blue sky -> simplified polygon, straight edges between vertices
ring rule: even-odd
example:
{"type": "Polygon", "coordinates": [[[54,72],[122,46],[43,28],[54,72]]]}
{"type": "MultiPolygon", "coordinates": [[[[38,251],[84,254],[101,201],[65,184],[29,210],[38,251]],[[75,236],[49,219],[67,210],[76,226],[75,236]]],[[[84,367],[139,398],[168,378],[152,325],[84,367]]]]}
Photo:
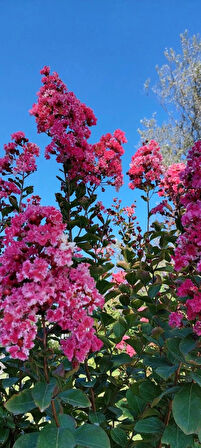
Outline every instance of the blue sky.
{"type": "MultiPolygon", "coordinates": [[[[40,87],[40,69],[45,65],[50,65],[53,70],[57,71],[70,90],[74,91],[78,98],[93,109],[98,119],[97,127],[92,128],[92,142],[98,141],[101,135],[119,128],[125,131],[128,141],[123,162],[124,172],[128,171],[129,163],[139,141],[137,130],[143,117],[149,117],[156,110],[161,121],[165,118],[154,96],[146,96],[143,90],[143,83],[149,77],[156,82],[155,66],[165,63],[163,52],[167,46],[179,51],[179,34],[188,28],[190,35],[200,32],[201,0],[0,0],[0,59],[1,63],[0,80],[1,116],[0,151],[3,156],[3,144],[9,141],[10,134],[22,129],[29,139],[39,145],[43,155],[46,137],[37,134],[35,122],[28,112],[36,98],[36,93],[40,87]]],[[[39,162],[38,171],[32,178],[36,186],[35,192],[43,197],[43,204],[54,204],[54,193],[58,188],[55,178],[59,167],[54,160],[45,161],[42,155],[39,162]]],[[[131,203],[138,196],[127,187],[128,180],[125,176],[125,184],[118,194],[126,204],[131,203]]],[[[115,191],[109,190],[105,196],[107,206],[115,195],[115,191]]],[[[143,222],[144,216],[140,206],[139,217],[143,222]]]]}

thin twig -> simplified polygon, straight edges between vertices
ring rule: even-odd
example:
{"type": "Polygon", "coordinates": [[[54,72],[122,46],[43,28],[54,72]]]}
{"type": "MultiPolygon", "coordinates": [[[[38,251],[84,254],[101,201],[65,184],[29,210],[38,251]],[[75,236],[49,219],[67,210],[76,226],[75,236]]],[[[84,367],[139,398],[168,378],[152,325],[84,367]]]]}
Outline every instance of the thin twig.
{"type": "Polygon", "coordinates": [[[45,318],[46,317],[42,316],[43,335],[43,344],[45,353],[44,355],[43,362],[44,368],[44,372],[45,378],[47,383],[49,383],[48,367],[46,354],[47,346],[47,335],[45,323],[45,318]]]}
{"type": "Polygon", "coordinates": [[[54,400],[51,400],[51,404],[53,416],[57,427],[59,428],[60,426],[57,415],[55,405],[54,400]]]}
{"type": "MultiPolygon", "coordinates": [[[[70,186],[68,176],[68,174],[64,163],[64,167],[65,183],[65,197],[68,203],[70,204],[70,186]]],[[[71,214],[69,206],[67,210],[68,220],[67,225],[69,225],[70,227],[71,219],[71,214]]],[[[72,230],[69,226],[69,240],[71,243],[72,239],[72,230]]]]}
{"type": "Polygon", "coordinates": [[[178,381],[181,368],[182,364],[182,362],[180,362],[179,365],[178,369],[176,371],[175,376],[174,385],[176,385],[178,381]]]}
{"type": "MultiPolygon", "coordinates": [[[[47,384],[49,381],[48,366],[46,353],[47,349],[47,330],[45,324],[45,318],[43,314],[42,319],[43,333],[43,337],[44,355],[43,361],[44,369],[44,373],[47,384]]],[[[55,422],[57,427],[60,427],[56,411],[54,400],[52,398],[51,403],[52,411],[55,422]]]]}
{"type": "MultiPolygon", "coordinates": [[[[91,401],[93,412],[96,412],[95,397],[93,388],[90,389],[91,397],[91,401]]],[[[88,381],[91,381],[91,378],[88,365],[87,362],[87,360],[85,360],[85,368],[86,374],[88,381]]]]}
{"type": "MultiPolygon", "coordinates": [[[[169,402],[167,416],[166,416],[164,424],[165,424],[165,427],[168,426],[171,415],[172,409],[172,404],[173,400],[170,400],[169,402]]],[[[180,362],[177,370],[175,373],[174,385],[176,385],[178,381],[181,368],[182,364],[182,362],[180,362]]],[[[158,448],[162,448],[162,442],[160,441],[158,448]]]]}

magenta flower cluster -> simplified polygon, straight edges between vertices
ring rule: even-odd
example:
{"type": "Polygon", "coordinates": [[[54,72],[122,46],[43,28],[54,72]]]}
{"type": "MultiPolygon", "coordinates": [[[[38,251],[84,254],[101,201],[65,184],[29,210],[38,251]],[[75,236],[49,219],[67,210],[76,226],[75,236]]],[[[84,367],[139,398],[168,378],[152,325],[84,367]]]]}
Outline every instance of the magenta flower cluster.
{"type": "Polygon", "coordinates": [[[175,268],[177,271],[190,265],[194,264],[199,272],[201,272],[201,237],[200,226],[201,204],[201,141],[198,141],[189,152],[187,159],[187,165],[185,169],[181,174],[181,179],[185,189],[181,200],[186,209],[182,217],[182,223],[184,231],[179,237],[177,241],[177,247],[175,251],[175,268]]]}
{"type": "Polygon", "coordinates": [[[133,190],[136,188],[142,189],[153,188],[157,185],[164,170],[162,163],[162,156],[158,144],[153,139],[149,143],[142,146],[137,151],[132,157],[130,168],[128,172],[130,179],[129,187],[133,190]]]}
{"type": "Polygon", "coordinates": [[[174,203],[176,203],[179,199],[184,190],[181,179],[181,174],[185,169],[186,165],[183,163],[176,163],[171,165],[170,165],[164,173],[164,175],[160,182],[159,189],[159,193],[158,191],[159,196],[166,196],[174,203]]]}
{"type": "Polygon", "coordinates": [[[29,142],[29,141],[25,136],[23,132],[19,131],[11,135],[12,142],[4,145],[5,155],[4,157],[0,159],[0,172],[4,174],[6,173],[13,172],[16,174],[23,173],[23,172],[27,174],[36,171],[36,164],[35,157],[39,155],[39,150],[38,146],[34,143],[29,142]]]}
{"type": "Polygon", "coordinates": [[[37,335],[37,322],[43,317],[50,323],[59,325],[65,336],[61,341],[61,347],[69,360],[76,359],[82,362],[89,352],[100,349],[102,342],[96,337],[92,315],[94,310],[103,306],[104,300],[97,290],[94,281],[89,272],[88,265],[81,263],[76,267],[72,267],[72,257],[78,255],[73,243],[69,243],[64,233],[65,229],[60,212],[53,207],[29,204],[25,211],[12,218],[10,227],[6,227],[4,241],[4,252],[0,259],[0,308],[1,312],[0,343],[5,347],[12,357],[24,360],[28,358],[30,349],[34,347],[34,341],[37,335]]]}
{"type": "Polygon", "coordinates": [[[96,124],[96,118],[92,110],[77,99],[73,92],[68,91],[67,87],[60,79],[57,73],[50,74],[50,67],[44,67],[41,71],[43,84],[38,94],[38,101],[31,109],[30,113],[35,116],[39,133],[44,132],[51,138],[51,142],[46,148],[45,154],[47,159],[55,153],[57,162],[65,164],[70,179],[82,179],[83,183],[91,182],[96,185],[100,184],[102,180],[108,177],[107,182],[118,189],[122,184],[122,176],[121,157],[124,152],[122,144],[127,142],[124,133],[118,129],[112,134],[107,134],[101,138],[99,143],[93,145],[88,142],[91,132],[89,127],[96,124]]]}
{"type": "MultiPolygon", "coordinates": [[[[201,234],[200,227],[201,205],[201,141],[197,141],[188,154],[187,163],[185,170],[181,172],[181,180],[184,186],[184,193],[182,196],[181,201],[185,207],[185,211],[182,217],[183,233],[177,238],[177,245],[173,259],[174,259],[176,272],[189,267],[200,274],[201,270],[201,234]]],[[[177,291],[178,296],[183,298],[187,297],[184,306],[181,304],[180,308],[183,307],[189,321],[194,321],[193,328],[195,333],[200,336],[201,334],[201,293],[200,289],[192,280],[187,278],[179,287],[177,291]]],[[[180,311],[170,314],[170,326],[181,326],[183,317],[182,313],[180,311]]]]}
{"type": "Polygon", "coordinates": [[[25,136],[23,132],[19,131],[11,135],[12,142],[4,145],[4,149],[5,153],[4,157],[0,158],[0,172],[4,177],[7,176],[8,180],[3,179],[3,177],[0,177],[0,208],[1,212],[7,205],[11,205],[5,200],[13,194],[19,195],[21,192],[19,185],[16,181],[16,176],[20,175],[25,177],[36,170],[36,157],[39,156],[39,149],[37,145],[30,142],[25,136]]]}

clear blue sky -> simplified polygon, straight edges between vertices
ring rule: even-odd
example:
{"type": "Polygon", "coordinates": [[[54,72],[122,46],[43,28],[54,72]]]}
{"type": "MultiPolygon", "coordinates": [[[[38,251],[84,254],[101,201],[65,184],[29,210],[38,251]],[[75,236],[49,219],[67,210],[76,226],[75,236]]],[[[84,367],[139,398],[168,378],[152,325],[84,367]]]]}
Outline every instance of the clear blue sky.
{"type": "MultiPolygon", "coordinates": [[[[119,128],[125,131],[128,141],[125,147],[124,172],[128,170],[129,163],[139,141],[137,130],[141,118],[151,116],[152,112],[158,111],[160,120],[164,119],[163,114],[155,98],[144,95],[143,84],[148,77],[156,81],[155,64],[161,65],[166,61],[162,53],[167,46],[179,51],[179,34],[187,28],[191,35],[200,32],[201,0],[0,0],[0,58],[1,63],[0,80],[1,115],[0,151],[3,156],[2,145],[9,141],[10,134],[19,130],[24,131],[29,138],[40,146],[43,154],[46,139],[43,135],[37,135],[35,122],[28,112],[36,98],[36,94],[40,86],[40,69],[45,65],[50,65],[53,70],[57,71],[70,90],[74,91],[78,98],[93,109],[98,119],[98,124],[92,131],[92,142],[97,141],[101,135],[119,128]]],[[[59,167],[54,160],[46,162],[41,156],[38,172],[32,177],[36,186],[35,192],[43,197],[43,204],[54,204],[54,191],[58,188],[54,177],[59,167]]],[[[130,204],[136,195],[127,186],[128,180],[125,176],[125,185],[118,194],[124,201],[130,204]]],[[[108,198],[116,196],[115,191],[110,191],[106,202],[109,206],[108,198]]]]}

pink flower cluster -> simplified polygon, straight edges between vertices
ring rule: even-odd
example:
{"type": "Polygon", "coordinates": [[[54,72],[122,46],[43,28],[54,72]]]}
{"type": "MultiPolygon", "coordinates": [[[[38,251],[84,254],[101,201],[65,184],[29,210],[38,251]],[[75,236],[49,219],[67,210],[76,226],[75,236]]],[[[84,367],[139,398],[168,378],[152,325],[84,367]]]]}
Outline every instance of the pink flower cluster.
{"type": "Polygon", "coordinates": [[[136,353],[136,352],[132,346],[127,343],[126,342],[127,339],[129,339],[129,337],[130,336],[124,335],[121,341],[117,344],[116,343],[116,348],[120,350],[126,351],[127,354],[131,357],[133,357],[136,353]]]}
{"type": "Polygon", "coordinates": [[[144,145],[138,149],[136,153],[132,157],[132,159],[128,173],[131,181],[128,186],[133,190],[137,188],[144,190],[146,188],[152,188],[159,182],[160,178],[163,173],[162,158],[158,144],[152,139],[149,143],[144,145]]]}
{"type": "Polygon", "coordinates": [[[42,81],[43,85],[40,89],[38,95],[38,102],[31,108],[30,113],[35,116],[39,133],[44,132],[48,134],[52,139],[51,143],[46,148],[46,158],[50,158],[51,154],[57,154],[57,161],[63,163],[69,161],[72,166],[72,176],[76,177],[82,167],[87,172],[91,166],[91,154],[92,150],[87,141],[91,133],[88,127],[96,124],[96,119],[91,109],[77,99],[73,92],[68,91],[66,85],[62,82],[57,73],[50,74],[50,68],[45,66],[41,71],[43,76],[42,81]],[[74,166],[75,159],[77,161],[76,166],[74,166]]]}
{"type": "Polygon", "coordinates": [[[162,215],[166,214],[165,213],[165,209],[167,208],[168,204],[167,200],[163,200],[162,202],[155,207],[151,209],[150,213],[153,214],[160,213],[162,215]]]}
{"type": "Polygon", "coordinates": [[[182,198],[182,202],[186,208],[185,212],[182,217],[182,224],[184,228],[184,232],[179,237],[177,241],[177,247],[175,251],[174,262],[175,260],[175,269],[178,271],[194,263],[198,271],[201,272],[201,234],[200,227],[201,205],[201,141],[198,141],[189,152],[187,159],[187,166],[181,175],[181,179],[183,182],[185,190],[182,198]]]}
{"type": "Polygon", "coordinates": [[[112,282],[113,282],[117,285],[123,284],[127,283],[126,278],[125,280],[126,272],[123,270],[118,271],[117,273],[113,273],[112,276],[112,282]]]}
{"type": "Polygon", "coordinates": [[[5,181],[4,179],[0,178],[0,199],[9,197],[12,193],[16,194],[20,194],[20,190],[19,189],[13,182],[9,181],[5,181]]]}
{"type": "Polygon", "coordinates": [[[93,146],[94,153],[96,158],[95,169],[96,176],[100,183],[102,178],[112,178],[108,182],[108,184],[115,186],[116,190],[117,190],[122,186],[123,182],[122,168],[121,161],[121,157],[124,153],[124,148],[123,150],[122,144],[127,142],[124,132],[120,130],[116,130],[113,135],[109,133],[101,137],[99,142],[93,146]]]}
{"type": "Polygon", "coordinates": [[[182,313],[177,311],[178,312],[172,312],[169,317],[169,325],[174,328],[175,327],[181,327],[182,325],[182,320],[184,317],[182,313]]]}
{"type": "Polygon", "coordinates": [[[129,218],[131,218],[135,220],[137,218],[133,215],[135,215],[135,209],[136,205],[135,204],[131,204],[131,206],[124,207],[122,210],[128,217],[129,218]]]}
{"type": "Polygon", "coordinates": [[[12,142],[4,145],[5,155],[4,157],[0,159],[0,170],[3,174],[12,173],[16,174],[23,173],[27,174],[36,171],[36,164],[35,157],[39,155],[39,149],[37,145],[33,143],[29,142],[29,141],[25,136],[23,132],[19,131],[11,135],[12,142]]]}
{"type": "Polygon", "coordinates": [[[0,343],[5,346],[12,357],[24,360],[28,358],[30,349],[34,346],[34,341],[37,335],[37,322],[42,314],[50,324],[58,324],[63,332],[67,337],[60,342],[65,354],[69,360],[75,359],[82,362],[90,351],[98,350],[103,343],[96,337],[94,328],[92,314],[95,309],[103,306],[104,300],[97,290],[94,281],[89,272],[88,265],[80,263],[77,267],[73,267],[72,257],[76,255],[76,249],[73,243],[69,243],[64,232],[65,228],[60,212],[53,207],[46,207],[30,204],[25,211],[13,217],[11,221],[11,226],[6,228],[4,240],[5,251],[0,258],[0,309],[2,314],[0,332],[0,343]]]}
{"type": "MultiPolygon", "coordinates": [[[[182,223],[184,230],[177,240],[177,245],[173,259],[174,259],[176,272],[189,266],[190,266],[192,272],[201,272],[201,230],[200,230],[201,204],[201,141],[198,141],[188,153],[186,169],[181,174],[181,179],[184,186],[184,193],[180,201],[185,205],[186,209],[182,217],[182,223]]],[[[193,328],[195,333],[200,336],[201,334],[201,295],[200,288],[193,283],[191,279],[186,279],[178,288],[177,293],[179,297],[188,297],[185,303],[181,305],[185,309],[188,319],[194,322],[193,328]]],[[[180,315],[172,313],[170,316],[170,324],[176,326],[181,326],[181,322],[180,315]]]]}
{"type": "Polygon", "coordinates": [[[158,191],[159,196],[168,196],[169,199],[175,203],[177,202],[178,198],[182,194],[184,189],[183,188],[180,175],[181,175],[182,171],[184,171],[186,166],[184,163],[175,163],[167,168],[161,181],[160,182],[159,189],[159,193],[158,191]]]}
{"type": "Polygon", "coordinates": [[[85,182],[91,182],[98,186],[104,177],[110,177],[109,183],[118,189],[122,184],[122,178],[121,157],[124,151],[122,145],[126,140],[123,132],[117,129],[113,135],[107,134],[101,138],[99,143],[92,145],[88,143],[91,132],[89,127],[96,124],[96,119],[92,110],[78,100],[73,92],[69,92],[65,84],[62,82],[57,73],[50,74],[50,68],[45,66],[41,71],[43,84],[38,94],[38,101],[31,109],[30,113],[35,116],[39,133],[44,132],[48,134],[51,138],[51,142],[46,148],[46,158],[49,159],[51,154],[56,154],[56,160],[60,163],[64,163],[70,179],[81,179],[85,182]]]}
{"type": "Polygon", "coordinates": [[[114,255],[115,251],[111,245],[112,244],[109,244],[105,247],[94,247],[94,253],[95,253],[97,257],[103,258],[109,261],[111,261],[111,259],[114,255]]]}
{"type": "Polygon", "coordinates": [[[121,209],[121,200],[117,198],[113,198],[112,208],[109,208],[105,210],[108,215],[113,217],[112,218],[113,222],[118,225],[121,224],[125,224],[127,217],[129,222],[129,223],[134,222],[136,219],[135,211],[136,205],[137,204],[133,203],[129,206],[123,207],[121,209]]]}
{"type": "Polygon", "coordinates": [[[2,174],[2,176],[8,176],[8,180],[4,180],[1,176],[0,179],[0,209],[3,214],[5,208],[11,205],[11,199],[16,199],[11,196],[14,195],[18,195],[23,192],[21,192],[21,188],[23,188],[23,181],[20,185],[19,178],[15,177],[20,174],[23,178],[36,170],[36,162],[35,157],[39,155],[39,150],[38,146],[33,143],[29,142],[24,133],[20,131],[15,133],[11,137],[13,141],[9,143],[4,145],[4,149],[5,153],[4,157],[0,158],[0,171],[2,174]],[[6,201],[6,199],[10,199],[10,202],[6,201]]]}
{"type": "MultiPolygon", "coordinates": [[[[190,279],[186,279],[178,288],[177,291],[178,297],[188,297],[184,305],[185,312],[189,321],[195,321],[193,328],[194,332],[199,336],[201,336],[201,293],[199,289],[190,279]]],[[[185,316],[179,311],[170,313],[169,323],[171,327],[182,327],[182,320],[185,316]]]]}

